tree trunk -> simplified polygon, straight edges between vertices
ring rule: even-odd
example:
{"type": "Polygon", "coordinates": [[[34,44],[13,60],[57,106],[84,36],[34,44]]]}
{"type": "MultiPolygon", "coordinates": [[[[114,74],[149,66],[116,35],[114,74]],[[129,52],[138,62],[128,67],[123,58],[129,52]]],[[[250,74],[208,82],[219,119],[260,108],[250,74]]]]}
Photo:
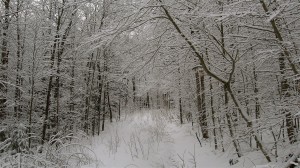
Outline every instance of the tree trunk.
{"type": "Polygon", "coordinates": [[[126,108],[128,104],[129,90],[129,86],[128,88],[129,82],[128,78],[127,80],[126,78],[126,89],[125,102],[125,108],[126,108]]]}
{"type": "Polygon", "coordinates": [[[196,79],[197,97],[197,105],[199,116],[199,125],[200,123],[203,138],[207,139],[208,138],[209,138],[207,126],[207,121],[206,112],[204,90],[205,92],[204,83],[204,76],[203,71],[199,71],[199,69],[196,69],[195,76],[196,74],[196,79]]]}
{"type": "Polygon", "coordinates": [[[181,96],[179,99],[179,104],[180,118],[180,123],[183,124],[183,116],[182,103],[181,96]]]}
{"type": "Polygon", "coordinates": [[[118,119],[120,122],[121,116],[121,97],[119,97],[118,106],[118,119]]]}
{"type": "Polygon", "coordinates": [[[181,90],[181,82],[180,77],[181,79],[180,75],[181,73],[180,72],[180,68],[178,68],[179,77],[178,82],[178,86],[179,100],[179,105],[180,119],[180,124],[183,124],[183,114],[182,105],[181,90]]]}
{"type": "MultiPolygon", "coordinates": [[[[290,86],[289,85],[287,80],[285,76],[286,67],[285,66],[285,61],[284,63],[285,57],[288,61],[290,66],[291,67],[294,74],[299,74],[296,66],[291,59],[291,55],[287,48],[283,45],[284,41],[282,36],[276,24],[275,19],[271,19],[270,22],[272,26],[274,33],[275,37],[278,39],[280,47],[283,49],[283,53],[281,55],[278,59],[279,63],[280,72],[283,78],[281,82],[281,89],[282,95],[286,98],[290,97],[290,95],[288,92],[290,86]]],[[[284,109],[283,113],[285,114],[286,126],[289,141],[292,145],[296,141],[292,115],[290,111],[286,109],[284,109]]],[[[268,13],[269,11],[267,6],[264,1],[265,0],[260,0],[260,2],[265,12],[268,13]]]]}
{"type": "MultiPolygon", "coordinates": [[[[91,64],[93,72],[92,73],[91,82],[89,92],[88,98],[89,96],[89,100],[90,102],[93,97],[94,81],[96,69],[96,65],[98,62],[98,58],[100,55],[99,51],[97,50],[96,54],[96,58],[94,62],[93,59],[91,64]]],[[[94,137],[95,133],[95,124],[96,116],[95,112],[93,111],[91,111],[95,113],[90,114],[92,115],[92,134],[94,137]]],[[[89,118],[88,121],[86,122],[89,122],[89,118]]],[[[90,106],[90,103],[89,104],[90,106]]]]}
{"type": "Polygon", "coordinates": [[[101,124],[100,126],[101,122],[100,124],[101,118],[101,107],[102,99],[101,101],[102,95],[102,90],[103,80],[101,80],[101,85],[100,83],[99,89],[98,102],[97,100],[98,104],[97,106],[98,116],[98,127],[99,125],[98,130],[98,135],[100,135],[100,133],[101,127],[100,129],[101,124]]]}
{"type": "Polygon", "coordinates": [[[30,86],[31,84],[30,93],[30,100],[29,109],[29,113],[28,126],[29,124],[28,132],[29,136],[28,143],[29,149],[31,146],[31,140],[32,126],[32,122],[33,104],[34,99],[35,85],[35,68],[36,60],[37,48],[36,44],[37,40],[37,32],[35,32],[34,36],[33,47],[32,60],[31,75],[30,86]]]}
{"type": "Polygon", "coordinates": [[[215,116],[214,104],[213,95],[213,87],[211,77],[209,78],[210,80],[210,103],[212,116],[210,117],[212,117],[213,129],[214,142],[215,150],[219,149],[218,148],[217,138],[216,131],[215,116]]]}
{"type": "Polygon", "coordinates": [[[168,99],[168,110],[172,109],[171,108],[171,99],[170,92],[167,92],[168,97],[167,101],[168,99]]]}
{"type": "MultiPolygon", "coordinates": [[[[270,22],[273,29],[274,34],[277,39],[278,39],[280,47],[281,48],[283,49],[282,58],[283,61],[285,57],[287,59],[294,74],[299,74],[297,67],[293,62],[291,59],[291,54],[287,48],[283,45],[284,43],[284,41],[282,36],[275,21],[277,19],[271,19],[270,22]]],[[[260,2],[265,12],[265,13],[269,13],[269,10],[267,6],[264,1],[265,0],[260,0],[260,2]]],[[[281,64],[281,56],[279,59],[279,63],[281,64]]]]}
{"type": "MultiPolygon", "coordinates": [[[[17,72],[16,81],[15,98],[15,103],[14,110],[18,121],[20,117],[21,107],[21,92],[20,88],[22,83],[22,77],[20,76],[20,72],[22,69],[22,58],[21,58],[23,51],[22,52],[23,48],[21,42],[21,38],[20,21],[19,12],[16,13],[17,31],[17,51],[16,56],[17,54],[17,66],[16,68],[17,72]]],[[[20,11],[20,8],[22,4],[20,4],[20,0],[18,0],[17,3],[17,11],[20,11]]]]}
{"type": "Polygon", "coordinates": [[[104,51],[104,92],[103,90],[104,94],[103,107],[102,122],[102,131],[104,131],[105,122],[106,110],[106,98],[109,98],[107,97],[108,91],[108,82],[107,78],[108,66],[108,62],[107,58],[106,51],[104,51]]]}
{"type": "Polygon", "coordinates": [[[85,103],[85,107],[84,124],[84,130],[88,135],[89,129],[89,121],[90,105],[90,100],[91,96],[90,94],[91,90],[90,92],[91,86],[90,88],[91,82],[91,77],[92,79],[91,71],[93,62],[94,54],[95,53],[92,53],[90,59],[90,60],[87,66],[88,66],[88,71],[86,85],[86,92],[85,103]]]}
{"type": "MultiPolygon", "coordinates": [[[[256,97],[255,98],[255,114],[256,122],[258,122],[260,118],[260,106],[259,101],[257,96],[258,94],[258,88],[257,84],[258,86],[257,80],[257,76],[256,72],[255,65],[253,65],[253,69],[254,81],[254,93],[256,97]]],[[[258,136],[259,135],[259,131],[257,131],[258,136]]],[[[258,144],[256,144],[256,145],[258,149],[258,144]]]]}
{"type": "Polygon", "coordinates": [[[132,87],[133,91],[133,104],[135,108],[136,106],[136,90],[135,77],[132,78],[132,83],[133,87],[132,85],[133,89],[132,87]]]}
{"type": "Polygon", "coordinates": [[[225,152],[224,145],[223,146],[224,142],[223,144],[224,139],[223,136],[223,132],[222,128],[221,121],[220,117],[218,117],[219,129],[220,136],[221,138],[221,142],[222,152],[225,152]]]}
{"type": "Polygon", "coordinates": [[[147,92],[146,104],[146,108],[148,108],[149,110],[150,106],[150,99],[149,92],[147,92]]]}
{"type": "Polygon", "coordinates": [[[57,65],[56,69],[57,68],[56,74],[55,91],[54,97],[56,100],[56,114],[55,118],[56,132],[60,131],[59,130],[59,116],[60,104],[59,106],[60,98],[60,70],[61,56],[59,53],[57,56],[57,65]]]}
{"type": "MultiPolygon", "coordinates": [[[[47,127],[49,123],[48,118],[50,110],[51,97],[52,85],[53,75],[51,72],[49,79],[47,90],[46,99],[46,105],[45,110],[43,116],[44,118],[42,127],[42,131],[41,144],[44,144],[46,140],[46,133],[47,127]]],[[[59,15],[57,22],[56,33],[54,41],[52,48],[50,60],[50,70],[53,70],[55,58],[56,51],[60,36],[58,34],[59,28],[61,25],[61,15],[59,15]]],[[[50,16],[51,18],[51,13],[52,9],[50,9],[50,16]]]]}
{"type": "Polygon", "coordinates": [[[100,129],[101,124],[100,126],[101,112],[102,94],[103,84],[103,80],[101,72],[100,62],[99,61],[97,65],[98,69],[98,79],[99,83],[98,88],[98,99],[97,103],[98,119],[98,135],[100,135],[100,130],[101,128],[100,129]]]}
{"type": "MultiPolygon", "coordinates": [[[[71,76],[70,91],[69,108],[70,114],[74,114],[75,106],[75,101],[74,103],[75,96],[74,92],[75,86],[75,67],[76,65],[74,56],[75,58],[76,54],[74,54],[71,59],[72,63],[71,68],[71,76]]],[[[73,128],[75,128],[74,126],[73,124],[73,128]]]]}
{"type": "Polygon", "coordinates": [[[157,109],[160,109],[160,103],[161,101],[159,91],[157,89],[157,94],[156,99],[157,97],[157,104],[156,102],[157,106],[157,109]]]}
{"type": "Polygon", "coordinates": [[[110,97],[108,90],[109,90],[109,83],[107,83],[107,90],[106,88],[107,94],[107,102],[108,100],[107,104],[108,102],[109,113],[110,123],[112,123],[113,116],[112,111],[110,97]]]}
{"type": "Polygon", "coordinates": [[[242,110],[239,103],[236,98],[234,94],[233,93],[233,92],[229,83],[226,84],[224,84],[224,88],[227,90],[231,97],[234,103],[242,117],[247,123],[248,126],[249,124],[250,128],[252,128],[251,132],[254,136],[254,138],[259,148],[265,157],[268,162],[271,162],[271,159],[269,155],[264,147],[257,134],[253,128],[253,124],[248,115],[247,117],[246,115],[242,110]]]}
{"type": "Polygon", "coordinates": [[[231,121],[229,114],[229,108],[228,110],[229,105],[228,102],[229,104],[228,94],[226,89],[225,88],[224,86],[225,103],[226,112],[225,113],[227,121],[230,134],[231,138],[233,138],[233,140],[232,141],[236,151],[238,157],[241,157],[242,155],[242,154],[239,147],[238,143],[235,136],[234,135],[234,134],[231,121]]]}
{"type": "Polygon", "coordinates": [[[5,82],[7,82],[7,77],[8,61],[8,57],[9,53],[8,48],[8,39],[7,34],[9,27],[9,22],[10,4],[10,0],[3,0],[4,4],[5,12],[4,21],[2,29],[2,36],[1,55],[1,61],[2,65],[1,72],[1,80],[4,81],[4,82],[0,82],[0,120],[5,118],[6,117],[6,113],[5,108],[6,110],[7,92],[7,85],[5,82]]]}
{"type": "MultiPolygon", "coordinates": [[[[44,117],[42,129],[42,133],[41,144],[45,144],[44,143],[46,139],[46,131],[48,124],[48,118],[50,110],[51,96],[52,86],[53,74],[50,74],[47,90],[46,99],[46,105],[45,110],[43,116],[44,117]]],[[[50,68],[52,71],[54,64],[55,52],[58,39],[59,38],[57,34],[55,40],[52,51],[51,55],[51,59],[50,68]]]]}
{"type": "Polygon", "coordinates": [[[106,89],[108,88],[105,88],[104,95],[103,105],[102,120],[102,131],[104,131],[105,121],[106,111],[106,107],[105,109],[106,105],[106,92],[107,94],[106,89]]]}

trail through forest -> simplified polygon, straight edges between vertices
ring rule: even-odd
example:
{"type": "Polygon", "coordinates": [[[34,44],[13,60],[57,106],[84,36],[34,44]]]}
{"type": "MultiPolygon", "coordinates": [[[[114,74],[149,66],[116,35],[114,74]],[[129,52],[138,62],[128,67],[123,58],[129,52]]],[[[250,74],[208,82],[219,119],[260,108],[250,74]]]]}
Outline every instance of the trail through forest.
{"type": "Polygon", "coordinates": [[[92,168],[109,167],[155,167],[239,168],[275,168],[281,168],[300,167],[300,13],[300,0],[131,0],[0,0],[0,168],[20,167],[25,168],[78,168],[84,165],[96,164],[92,168]],[[201,139],[202,148],[195,135],[196,131],[201,139]]]}
{"type": "Polygon", "coordinates": [[[107,128],[99,137],[93,139],[91,143],[92,147],[101,163],[99,167],[125,167],[129,168],[140,167],[188,167],[211,168],[217,168],[226,167],[224,164],[224,159],[222,160],[212,152],[213,150],[209,145],[203,142],[201,147],[195,136],[195,132],[191,127],[191,123],[182,125],[173,122],[175,117],[170,113],[157,110],[155,111],[146,111],[139,113],[129,114],[134,116],[128,116],[123,121],[114,123],[107,128]]]}

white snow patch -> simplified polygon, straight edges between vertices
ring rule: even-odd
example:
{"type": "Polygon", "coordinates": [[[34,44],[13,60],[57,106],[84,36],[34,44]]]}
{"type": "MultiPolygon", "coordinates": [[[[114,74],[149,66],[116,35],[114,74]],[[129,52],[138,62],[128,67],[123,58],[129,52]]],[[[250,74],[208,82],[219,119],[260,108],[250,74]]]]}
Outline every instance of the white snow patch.
{"type": "Polygon", "coordinates": [[[202,142],[203,147],[200,146],[192,130],[191,124],[186,124],[182,125],[171,122],[170,116],[165,112],[155,110],[157,111],[151,111],[136,113],[131,116],[126,120],[114,123],[107,127],[105,131],[100,134],[100,136],[93,138],[90,143],[98,158],[104,164],[99,164],[99,167],[111,167],[116,168],[120,167],[133,168],[140,168],[151,167],[155,168],[162,167],[179,167],[216,168],[224,168],[224,161],[228,166],[227,158],[223,158],[214,154],[213,149],[209,147],[209,145],[202,142]]]}

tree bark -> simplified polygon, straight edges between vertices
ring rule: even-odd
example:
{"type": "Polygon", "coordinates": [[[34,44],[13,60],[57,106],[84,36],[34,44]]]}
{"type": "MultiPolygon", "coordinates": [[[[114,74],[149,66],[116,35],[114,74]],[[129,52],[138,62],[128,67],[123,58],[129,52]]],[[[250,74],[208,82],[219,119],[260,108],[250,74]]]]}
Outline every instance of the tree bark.
{"type": "Polygon", "coordinates": [[[112,123],[113,116],[112,111],[110,97],[108,90],[109,88],[109,83],[107,83],[107,90],[106,88],[107,94],[107,102],[108,100],[107,104],[108,102],[109,113],[110,123],[112,123]]]}
{"type": "Polygon", "coordinates": [[[197,94],[197,105],[199,116],[199,118],[198,118],[202,133],[203,138],[207,139],[208,138],[209,138],[207,127],[207,120],[206,115],[204,90],[205,90],[204,85],[204,76],[203,71],[199,71],[199,69],[195,69],[196,84],[197,94]]]}
{"type": "Polygon", "coordinates": [[[32,126],[32,122],[33,104],[34,100],[35,84],[35,74],[36,62],[37,46],[36,47],[37,39],[37,32],[35,32],[34,36],[33,47],[32,60],[31,75],[30,86],[31,84],[30,93],[30,98],[29,111],[28,126],[29,124],[28,132],[29,136],[28,143],[29,149],[31,146],[31,140],[32,126]]]}
{"type": "Polygon", "coordinates": [[[180,123],[183,124],[183,115],[182,104],[181,89],[181,82],[180,78],[181,78],[180,68],[178,68],[178,74],[179,72],[178,76],[179,74],[178,83],[178,87],[179,101],[179,105],[180,119],[180,123]]]}
{"type": "Polygon", "coordinates": [[[98,99],[97,103],[98,119],[98,135],[100,135],[100,130],[101,128],[100,129],[101,124],[100,126],[101,112],[102,95],[103,91],[102,93],[103,85],[103,80],[101,72],[100,62],[99,61],[97,65],[98,69],[98,79],[99,83],[98,88],[98,99]]]}
{"type": "Polygon", "coordinates": [[[147,92],[146,104],[146,108],[148,108],[149,110],[150,106],[150,99],[149,92],[147,92]]]}
{"type": "Polygon", "coordinates": [[[8,60],[9,51],[8,48],[8,39],[7,35],[9,27],[9,20],[10,4],[10,0],[3,0],[4,4],[4,8],[5,12],[4,21],[2,29],[2,36],[1,55],[1,61],[2,65],[1,70],[1,80],[3,81],[0,81],[0,120],[5,118],[6,116],[6,110],[7,92],[7,84],[4,82],[7,82],[7,78],[8,60]]]}
{"type": "Polygon", "coordinates": [[[235,136],[234,137],[234,132],[232,126],[231,120],[229,115],[229,111],[228,109],[229,105],[228,102],[229,104],[228,94],[226,89],[224,86],[224,91],[225,105],[226,111],[225,113],[227,121],[230,134],[231,138],[233,138],[233,140],[232,141],[236,151],[238,157],[241,157],[242,155],[242,154],[239,147],[238,143],[235,136]]]}
{"type": "Polygon", "coordinates": [[[105,123],[106,110],[105,106],[106,108],[106,92],[107,94],[106,89],[107,89],[105,86],[104,96],[103,105],[102,120],[102,131],[104,131],[105,123]]]}
{"type": "Polygon", "coordinates": [[[254,138],[259,148],[265,157],[268,162],[271,162],[271,159],[268,153],[264,147],[262,143],[258,137],[258,136],[255,130],[253,130],[253,125],[252,121],[248,118],[250,116],[246,116],[244,112],[242,110],[239,103],[236,98],[234,94],[233,93],[233,92],[229,83],[225,84],[224,83],[224,88],[227,90],[230,95],[230,96],[238,110],[242,117],[247,123],[247,126],[248,124],[251,129],[252,127],[251,134],[255,135],[254,136],[254,138]]]}
{"type": "MultiPolygon", "coordinates": [[[[283,49],[282,57],[283,57],[281,61],[280,59],[282,58],[279,58],[280,65],[282,60],[284,60],[284,56],[287,59],[294,74],[299,74],[297,67],[293,62],[291,59],[291,54],[287,48],[283,45],[284,41],[282,36],[279,30],[277,25],[276,24],[275,19],[271,19],[270,22],[273,29],[274,34],[277,39],[278,39],[280,47],[281,48],[283,49]]],[[[260,0],[260,2],[265,12],[265,13],[269,13],[269,10],[267,6],[264,1],[265,0],[260,0]]]]}
{"type": "MultiPolygon", "coordinates": [[[[254,93],[256,97],[255,98],[255,114],[256,122],[258,122],[260,118],[260,106],[259,101],[257,96],[258,94],[258,88],[257,84],[258,86],[257,80],[258,82],[257,78],[256,69],[255,70],[255,65],[253,65],[253,69],[254,81],[254,93]]],[[[258,144],[255,145],[258,147],[258,144]]],[[[259,130],[257,133],[259,134],[259,130]]]]}
{"type": "Polygon", "coordinates": [[[213,87],[211,77],[209,79],[211,80],[209,82],[210,86],[210,103],[212,116],[210,117],[212,117],[213,127],[214,145],[216,151],[218,148],[217,136],[216,131],[215,115],[214,102],[213,97],[214,99],[213,94],[213,87]]]}
{"type": "Polygon", "coordinates": [[[133,91],[133,104],[135,108],[136,106],[136,90],[135,77],[132,78],[132,83],[133,87],[132,85],[133,89],[132,87],[133,91]]]}
{"type": "Polygon", "coordinates": [[[15,103],[14,110],[17,118],[19,121],[21,110],[21,92],[20,88],[22,84],[22,80],[23,80],[20,74],[20,72],[22,69],[22,58],[21,58],[23,51],[21,36],[20,24],[20,20],[19,13],[21,5],[20,0],[18,0],[17,3],[17,11],[16,15],[17,29],[17,54],[16,52],[17,60],[17,66],[16,68],[17,72],[16,81],[15,98],[15,103]]]}
{"type": "Polygon", "coordinates": [[[91,72],[93,61],[94,53],[92,53],[90,57],[90,60],[87,66],[88,66],[88,71],[86,85],[86,89],[85,102],[85,106],[84,123],[84,130],[88,135],[89,129],[89,123],[88,119],[89,121],[90,105],[90,86],[91,76],[91,72]]]}
{"type": "MultiPolygon", "coordinates": [[[[270,22],[272,26],[274,33],[275,37],[278,39],[280,47],[283,49],[283,53],[281,55],[278,59],[279,63],[280,72],[283,78],[281,82],[281,89],[282,95],[286,98],[290,97],[290,95],[288,92],[290,86],[289,86],[286,76],[285,78],[285,73],[286,69],[284,60],[287,59],[292,70],[294,74],[299,74],[296,66],[291,59],[291,55],[287,48],[283,45],[284,40],[276,24],[275,19],[271,19],[270,22]]],[[[286,109],[284,109],[283,112],[285,114],[286,126],[289,142],[292,144],[296,142],[294,126],[293,125],[293,120],[292,115],[290,111],[286,109]]],[[[268,13],[269,11],[267,6],[264,1],[265,0],[260,0],[260,2],[265,12],[268,13]]]]}
{"type": "Polygon", "coordinates": [[[120,122],[121,116],[121,97],[119,97],[118,106],[118,119],[120,122]]]}

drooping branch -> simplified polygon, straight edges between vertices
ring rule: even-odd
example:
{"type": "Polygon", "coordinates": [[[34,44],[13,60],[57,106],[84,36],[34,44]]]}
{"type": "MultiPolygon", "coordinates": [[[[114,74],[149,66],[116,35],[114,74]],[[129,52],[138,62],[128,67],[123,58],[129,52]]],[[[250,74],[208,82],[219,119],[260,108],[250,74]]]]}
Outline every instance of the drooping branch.
{"type": "MultiPolygon", "coordinates": [[[[173,18],[170,14],[168,10],[162,5],[161,6],[161,7],[165,13],[167,17],[167,18],[172,24],[183,39],[187,42],[189,46],[192,50],[196,56],[199,60],[202,67],[207,74],[212,77],[224,84],[228,82],[226,80],[221,78],[218,76],[208,68],[205,62],[202,54],[198,51],[194,45],[181,30],[173,18]]],[[[160,2],[162,1],[160,0],[159,0],[160,2]]]]}
{"type": "MultiPolygon", "coordinates": [[[[280,44],[280,48],[281,46],[283,50],[283,54],[286,58],[287,59],[294,74],[298,75],[299,73],[296,66],[291,59],[291,54],[288,50],[283,44],[284,41],[282,36],[279,30],[277,25],[276,24],[275,19],[271,19],[270,22],[274,31],[273,31],[280,44]]],[[[260,0],[260,2],[265,12],[266,13],[270,12],[269,11],[267,6],[265,2],[263,1],[265,0],[260,0]]]]}

